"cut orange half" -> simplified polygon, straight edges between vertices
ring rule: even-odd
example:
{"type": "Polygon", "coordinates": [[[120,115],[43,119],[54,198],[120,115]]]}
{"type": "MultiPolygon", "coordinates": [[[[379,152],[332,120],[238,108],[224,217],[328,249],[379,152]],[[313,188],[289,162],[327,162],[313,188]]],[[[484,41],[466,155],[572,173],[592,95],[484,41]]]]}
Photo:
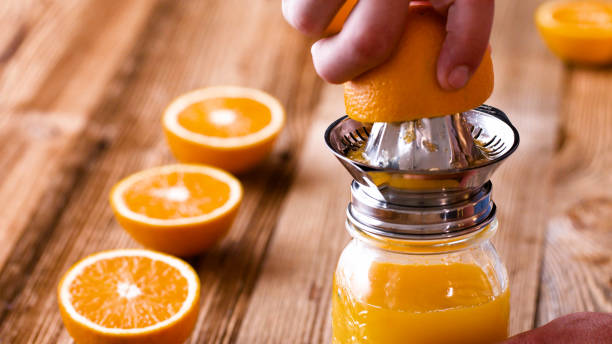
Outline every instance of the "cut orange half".
{"type": "Polygon", "coordinates": [[[172,102],[164,112],[162,123],[170,149],[178,160],[182,162],[207,164],[219,167],[234,173],[244,172],[260,162],[272,150],[274,142],[281,130],[285,120],[285,111],[278,100],[265,92],[250,88],[230,86],[221,86],[195,90],[179,97],[172,102]]]}
{"type": "Polygon", "coordinates": [[[575,63],[600,65],[612,63],[612,2],[608,1],[586,0],[576,1],[550,1],[539,6],[535,14],[535,21],[541,35],[551,51],[564,60],[575,63]]]}
{"type": "Polygon", "coordinates": [[[181,256],[188,256],[200,253],[211,247],[225,235],[233,222],[242,198],[242,188],[240,182],[227,172],[210,166],[182,164],[175,164],[153,168],[136,173],[124,179],[114,186],[110,195],[110,202],[118,221],[134,239],[149,248],[181,256]]]}
{"type": "Polygon", "coordinates": [[[183,343],[190,335],[196,323],[199,307],[200,281],[192,266],[177,258],[149,250],[121,249],[102,252],[89,256],[75,264],[64,276],[58,285],[58,302],[62,318],[67,330],[77,343],[161,343],[183,343]]]}

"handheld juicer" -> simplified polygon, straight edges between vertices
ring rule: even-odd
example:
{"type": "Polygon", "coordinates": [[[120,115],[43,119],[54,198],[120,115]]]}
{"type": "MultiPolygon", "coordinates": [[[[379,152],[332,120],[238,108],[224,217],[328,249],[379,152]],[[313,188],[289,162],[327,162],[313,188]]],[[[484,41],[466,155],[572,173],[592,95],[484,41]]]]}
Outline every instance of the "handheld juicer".
{"type": "Polygon", "coordinates": [[[474,232],[488,225],[495,216],[496,208],[491,198],[492,185],[490,178],[501,162],[515,151],[519,143],[519,134],[506,115],[498,109],[486,105],[482,105],[469,111],[437,117],[398,122],[362,123],[344,116],[332,123],[325,132],[325,141],[328,147],[354,178],[351,184],[351,199],[347,209],[347,218],[349,223],[366,232],[393,238],[418,238],[440,239],[474,232]]]}

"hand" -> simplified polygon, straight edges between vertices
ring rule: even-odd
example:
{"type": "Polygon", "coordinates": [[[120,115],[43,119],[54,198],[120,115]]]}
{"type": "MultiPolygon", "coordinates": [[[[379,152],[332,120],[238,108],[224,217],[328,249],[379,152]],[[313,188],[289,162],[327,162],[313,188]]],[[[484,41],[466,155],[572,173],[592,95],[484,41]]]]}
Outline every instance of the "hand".
{"type": "Polygon", "coordinates": [[[612,314],[602,313],[575,313],[554,320],[543,326],[530,331],[524,332],[505,341],[502,344],[569,344],[607,344],[612,343],[612,314]]]}
{"type": "MultiPolygon", "coordinates": [[[[406,0],[360,0],[345,23],[341,32],[336,35],[318,40],[311,48],[315,69],[322,78],[331,83],[340,83],[350,80],[385,61],[394,50],[402,35],[410,1],[406,0]]],[[[431,0],[430,2],[436,10],[447,17],[447,34],[438,60],[437,77],[441,86],[446,89],[457,89],[464,86],[480,63],[488,44],[493,18],[494,0],[431,0]]],[[[329,24],[345,0],[282,0],[283,15],[289,23],[304,34],[320,36],[329,24]]]]}

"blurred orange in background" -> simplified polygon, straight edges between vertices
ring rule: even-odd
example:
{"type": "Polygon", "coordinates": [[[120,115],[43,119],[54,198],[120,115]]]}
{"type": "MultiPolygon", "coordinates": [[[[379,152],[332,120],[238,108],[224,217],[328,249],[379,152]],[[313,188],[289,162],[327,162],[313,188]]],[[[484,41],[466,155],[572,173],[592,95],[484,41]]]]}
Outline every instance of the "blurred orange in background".
{"type": "Polygon", "coordinates": [[[535,12],[535,22],[542,37],[552,52],[565,61],[583,64],[602,65],[612,63],[612,2],[593,0],[581,0],[577,1],[552,1],[544,3],[535,12]]]}

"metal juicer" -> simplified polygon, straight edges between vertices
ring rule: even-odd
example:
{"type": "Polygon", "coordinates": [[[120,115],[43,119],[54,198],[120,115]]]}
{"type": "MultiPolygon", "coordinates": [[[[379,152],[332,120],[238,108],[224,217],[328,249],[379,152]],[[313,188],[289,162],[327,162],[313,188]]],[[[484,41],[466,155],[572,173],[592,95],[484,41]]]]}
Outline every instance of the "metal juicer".
{"type": "Polygon", "coordinates": [[[502,161],[515,151],[519,143],[519,133],[503,112],[493,107],[483,105],[466,112],[403,122],[362,123],[344,116],[332,123],[325,132],[325,141],[328,147],[354,178],[351,187],[351,200],[347,210],[348,221],[362,230],[384,236],[402,238],[444,238],[476,231],[490,223],[495,216],[495,205],[491,199],[491,176],[502,161]]]}

